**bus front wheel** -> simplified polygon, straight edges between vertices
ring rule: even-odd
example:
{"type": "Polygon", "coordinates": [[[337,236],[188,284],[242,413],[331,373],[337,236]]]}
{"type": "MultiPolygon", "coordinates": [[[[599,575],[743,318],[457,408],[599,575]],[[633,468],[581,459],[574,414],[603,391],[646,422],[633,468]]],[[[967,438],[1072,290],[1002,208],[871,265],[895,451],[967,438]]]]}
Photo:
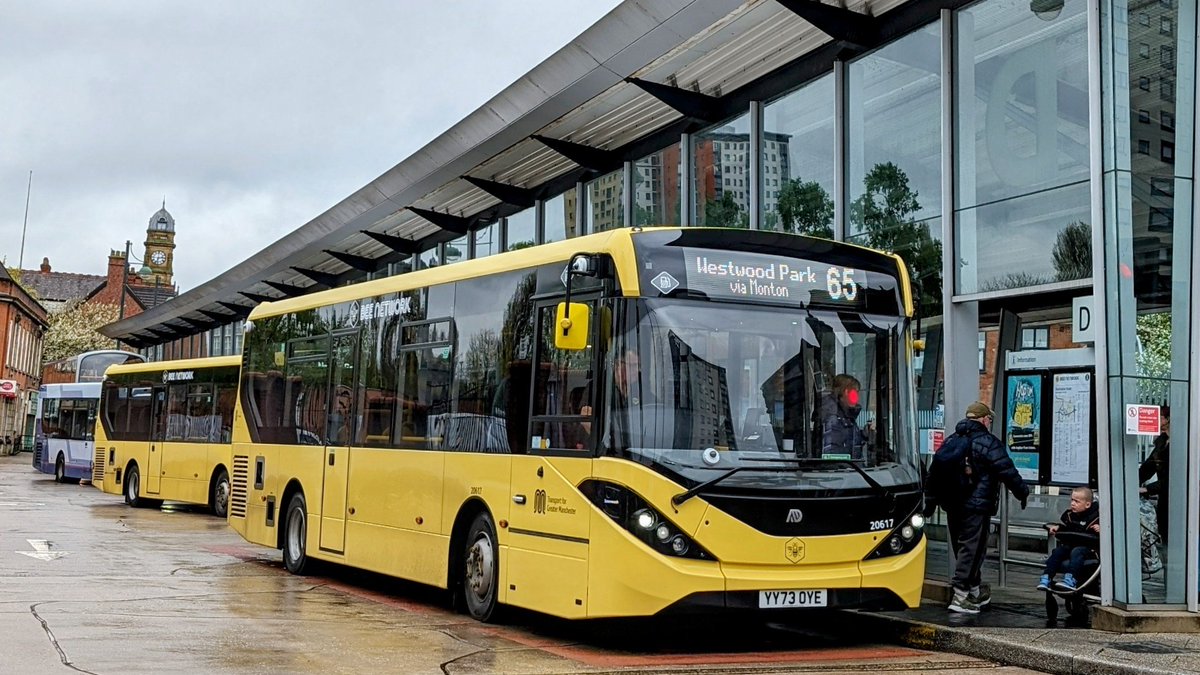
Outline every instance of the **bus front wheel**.
{"type": "Polygon", "coordinates": [[[472,618],[482,622],[491,621],[497,606],[498,564],[498,549],[494,524],[491,517],[485,512],[481,512],[474,519],[465,540],[465,548],[462,559],[463,563],[461,591],[463,595],[463,604],[472,618]]]}
{"type": "Polygon", "coordinates": [[[55,467],[55,482],[62,483],[66,482],[65,469],[65,462],[62,454],[59,454],[56,460],[55,467]]]}
{"type": "Polygon", "coordinates": [[[223,519],[227,518],[230,493],[230,481],[228,473],[221,468],[213,485],[211,497],[213,513],[218,517],[223,519]]]}
{"type": "Polygon", "coordinates": [[[283,558],[286,569],[290,572],[297,575],[303,574],[309,562],[306,553],[306,536],[307,524],[306,501],[303,494],[298,492],[290,500],[286,514],[283,558]]]}

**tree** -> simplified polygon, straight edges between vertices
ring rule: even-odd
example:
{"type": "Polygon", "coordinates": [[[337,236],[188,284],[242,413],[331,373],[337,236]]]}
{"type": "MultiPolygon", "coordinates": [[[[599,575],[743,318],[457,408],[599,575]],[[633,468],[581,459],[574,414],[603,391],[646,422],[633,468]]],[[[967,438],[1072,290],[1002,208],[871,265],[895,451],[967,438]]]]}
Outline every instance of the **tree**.
{"type": "Polygon", "coordinates": [[[742,210],[730,192],[723,192],[718,199],[706,202],[704,210],[705,216],[704,225],[710,227],[724,227],[745,229],[749,227],[749,214],[742,210]]]}
{"type": "Polygon", "coordinates": [[[1040,276],[1025,272],[1011,272],[1001,276],[992,277],[979,285],[979,292],[990,292],[1018,288],[1025,288],[1045,284],[1048,280],[1040,276]]]}
{"type": "Polygon", "coordinates": [[[1136,331],[1139,347],[1136,358],[1139,378],[1138,383],[1139,393],[1143,401],[1154,402],[1168,400],[1172,367],[1172,316],[1170,312],[1157,312],[1136,316],[1136,331]]]}
{"type": "Polygon", "coordinates": [[[106,337],[97,331],[100,327],[118,320],[118,306],[109,304],[87,303],[78,300],[67,303],[49,315],[49,328],[45,336],[43,357],[45,361],[57,360],[91,350],[112,348],[114,343],[112,338],[106,337]]]}
{"type": "Polygon", "coordinates": [[[911,280],[916,287],[922,315],[933,316],[941,313],[941,282],[942,248],[941,242],[933,238],[926,224],[914,221],[913,216],[920,208],[917,192],[910,187],[908,178],[904,171],[891,162],[876,164],[864,177],[864,192],[850,205],[850,222],[863,233],[866,244],[874,248],[893,252],[900,256],[909,267],[911,280]]]}
{"type": "Polygon", "coordinates": [[[785,181],[779,192],[778,201],[778,216],[784,231],[831,239],[833,238],[832,224],[834,215],[834,203],[820,184],[814,181],[804,182],[799,178],[785,181]]]}
{"type": "Polygon", "coordinates": [[[1085,223],[1074,221],[1058,233],[1052,253],[1056,281],[1065,281],[1092,277],[1092,263],[1091,228],[1085,223]]]}

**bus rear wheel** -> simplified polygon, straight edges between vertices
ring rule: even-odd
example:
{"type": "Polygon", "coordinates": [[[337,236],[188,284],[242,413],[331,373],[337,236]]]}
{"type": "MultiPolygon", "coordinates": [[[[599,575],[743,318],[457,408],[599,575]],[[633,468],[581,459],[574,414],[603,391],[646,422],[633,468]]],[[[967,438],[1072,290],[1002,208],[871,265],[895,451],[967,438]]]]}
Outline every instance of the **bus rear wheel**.
{"type": "Polygon", "coordinates": [[[290,500],[287,508],[284,526],[283,559],[286,569],[293,574],[300,575],[304,573],[309,564],[309,560],[306,555],[306,544],[307,524],[306,501],[303,493],[297,492],[290,500]]]}
{"type": "Polygon", "coordinates": [[[490,622],[495,615],[497,603],[498,569],[498,549],[494,525],[491,517],[485,512],[481,512],[474,519],[468,531],[462,558],[463,564],[461,584],[462,603],[471,617],[482,622],[490,622]]]}
{"type": "Polygon", "coordinates": [[[62,483],[66,482],[65,469],[65,462],[62,454],[59,454],[56,460],[55,467],[55,482],[62,483]]]}
{"type": "Polygon", "coordinates": [[[211,500],[212,510],[216,516],[223,519],[227,518],[229,501],[231,491],[229,475],[224,469],[220,469],[212,488],[211,500]]]}

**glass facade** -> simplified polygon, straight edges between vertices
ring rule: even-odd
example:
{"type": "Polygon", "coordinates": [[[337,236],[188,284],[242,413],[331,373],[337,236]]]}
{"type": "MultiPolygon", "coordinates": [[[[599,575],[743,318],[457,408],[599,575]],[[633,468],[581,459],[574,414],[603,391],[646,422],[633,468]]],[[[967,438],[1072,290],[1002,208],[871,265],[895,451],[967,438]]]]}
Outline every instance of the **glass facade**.
{"type": "Polygon", "coordinates": [[[847,67],[848,128],[847,159],[849,202],[846,238],[866,246],[896,252],[909,264],[911,277],[919,291],[923,317],[939,316],[942,292],[941,182],[942,132],[940,116],[942,90],[940,26],[935,24],[917,31],[855,61],[847,67]]]}
{"type": "Polygon", "coordinates": [[[536,207],[522,211],[507,218],[507,237],[504,250],[517,250],[536,244],[536,207]]]}
{"type": "Polygon", "coordinates": [[[960,11],[955,16],[956,229],[958,270],[954,290],[959,294],[1002,291],[1090,277],[1090,250],[1076,245],[1087,240],[1091,224],[1089,186],[1089,117],[1086,3],[1067,3],[1056,16],[1034,14],[1025,0],[989,0],[960,11]]]}
{"type": "Polygon", "coordinates": [[[501,248],[500,235],[500,228],[498,223],[492,223],[475,231],[472,235],[474,239],[473,258],[483,258],[500,252],[501,248]]]}
{"type": "Polygon", "coordinates": [[[676,143],[664,149],[646,156],[633,163],[634,208],[634,224],[638,226],[678,225],[680,221],[680,145],[676,143]]]}
{"type": "Polygon", "coordinates": [[[1132,3],[1111,1],[1101,2],[1102,162],[1104,278],[1101,283],[1106,309],[1105,328],[1108,408],[1116,413],[1131,405],[1150,405],[1162,411],[1159,433],[1129,434],[1119,414],[1110,414],[1108,454],[1111,517],[1119,526],[1113,544],[1113,600],[1120,603],[1195,604],[1196,588],[1188,589],[1188,570],[1196,570],[1195,528],[1188,502],[1189,487],[1197,484],[1195,446],[1191,420],[1191,385],[1195,371],[1192,326],[1193,178],[1196,8],[1171,0],[1132,3]],[[1162,570],[1150,573],[1145,562],[1147,545],[1159,549],[1162,570]]]}
{"type": "Polygon", "coordinates": [[[749,215],[751,186],[750,165],[752,159],[750,147],[750,116],[746,114],[724,124],[694,135],[692,141],[692,156],[694,164],[694,224],[698,226],[748,228],[750,223],[749,215]]]}
{"type": "Polygon", "coordinates": [[[544,243],[563,240],[579,234],[576,213],[576,190],[572,188],[564,193],[549,199],[543,203],[544,223],[544,243]]]}
{"type": "Polygon", "coordinates": [[[763,228],[833,238],[834,198],[835,104],[834,79],[830,73],[764,107],[762,151],[763,228]]]}
{"type": "Polygon", "coordinates": [[[585,213],[587,220],[587,233],[606,231],[624,226],[624,177],[623,170],[617,170],[588,183],[586,189],[585,213]]]}

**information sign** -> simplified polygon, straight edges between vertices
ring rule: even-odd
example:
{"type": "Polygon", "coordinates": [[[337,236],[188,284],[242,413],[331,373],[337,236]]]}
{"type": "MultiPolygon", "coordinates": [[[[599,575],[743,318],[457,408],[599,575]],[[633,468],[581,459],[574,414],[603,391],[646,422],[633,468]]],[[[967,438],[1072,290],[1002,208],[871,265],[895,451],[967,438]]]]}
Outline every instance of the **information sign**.
{"type": "Polygon", "coordinates": [[[1089,477],[1089,464],[1092,422],[1090,401],[1092,384],[1090,373],[1065,373],[1053,375],[1053,397],[1051,482],[1058,484],[1087,484],[1089,477]]]}

